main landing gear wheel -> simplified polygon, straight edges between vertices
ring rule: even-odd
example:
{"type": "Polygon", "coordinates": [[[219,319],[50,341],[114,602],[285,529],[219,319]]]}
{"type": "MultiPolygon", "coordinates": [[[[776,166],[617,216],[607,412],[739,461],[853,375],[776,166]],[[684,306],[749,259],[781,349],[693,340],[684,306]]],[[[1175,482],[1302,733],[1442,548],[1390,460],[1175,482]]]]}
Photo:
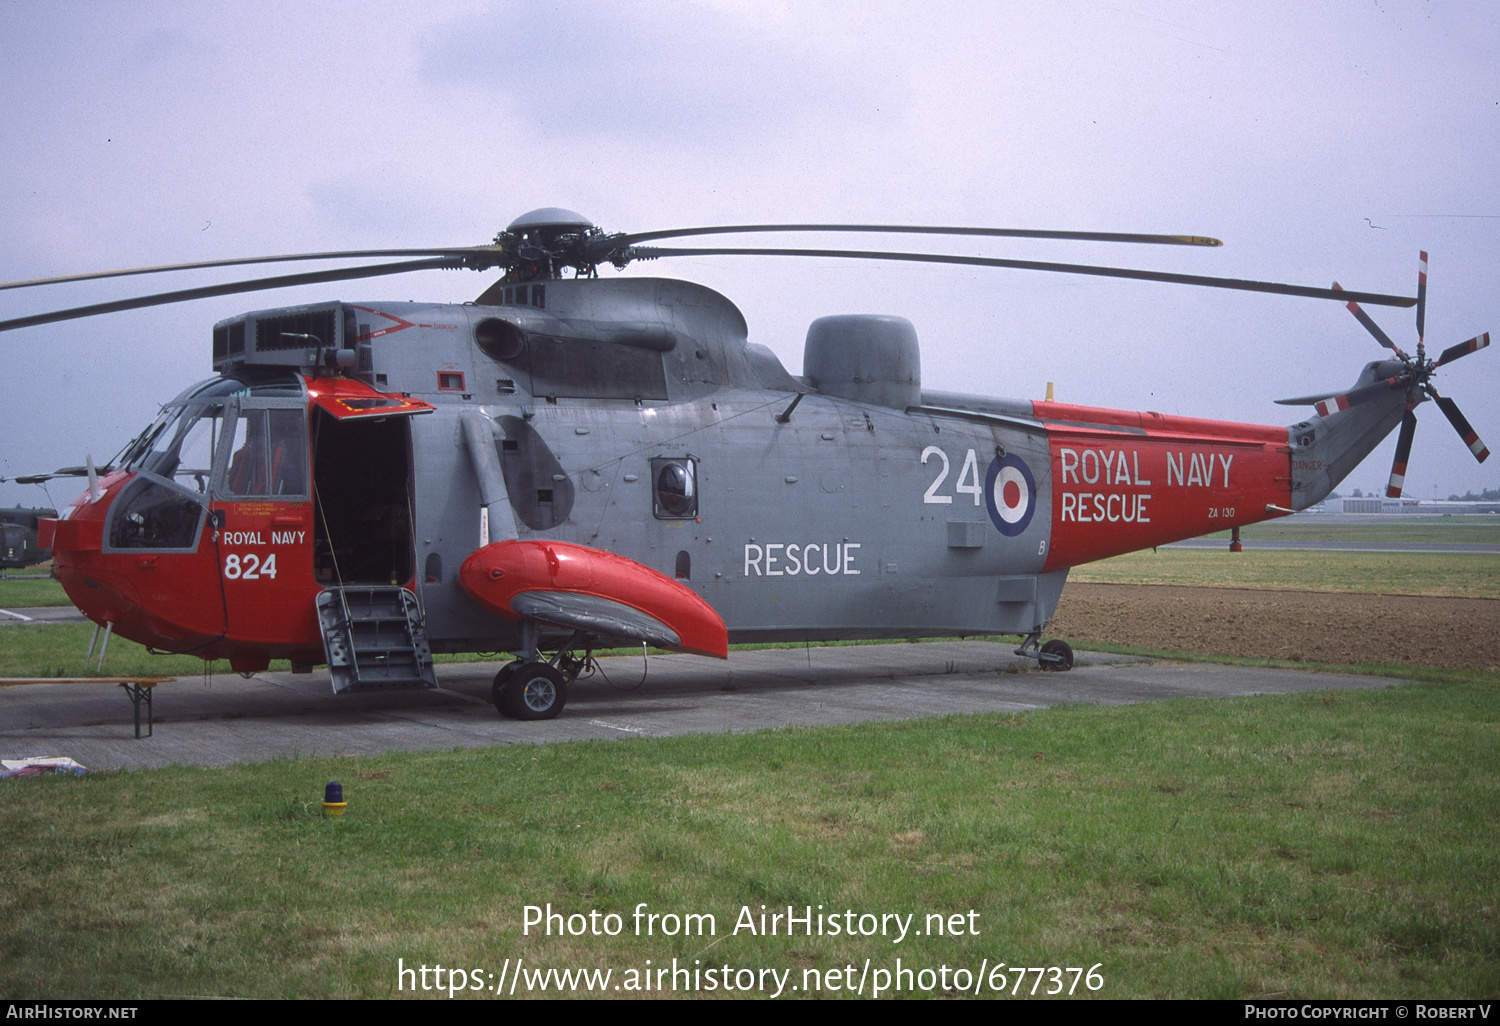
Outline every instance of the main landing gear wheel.
{"type": "Polygon", "coordinates": [[[1040,651],[1040,668],[1044,671],[1066,671],[1072,668],[1074,661],[1074,655],[1070,646],[1062,640],[1054,639],[1044,644],[1040,651]]]}
{"type": "Polygon", "coordinates": [[[517,670],[524,664],[517,661],[508,664],[501,668],[495,676],[492,685],[492,701],[499,713],[503,716],[508,716],[504,702],[504,691],[517,670]]]}
{"type": "Polygon", "coordinates": [[[517,662],[504,667],[496,676],[491,692],[500,715],[514,719],[531,721],[555,718],[562,710],[566,702],[568,679],[562,672],[544,662],[517,662]]]}

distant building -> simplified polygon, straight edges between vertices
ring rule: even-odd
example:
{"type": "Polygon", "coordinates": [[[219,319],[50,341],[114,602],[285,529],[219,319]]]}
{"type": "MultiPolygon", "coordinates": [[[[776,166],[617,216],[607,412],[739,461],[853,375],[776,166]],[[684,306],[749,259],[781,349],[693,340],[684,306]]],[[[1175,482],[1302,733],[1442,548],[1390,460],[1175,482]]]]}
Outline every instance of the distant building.
{"type": "Polygon", "coordinates": [[[1446,515],[1485,514],[1500,514],[1500,501],[1421,500],[1406,498],[1397,499],[1374,497],[1341,499],[1343,513],[1373,514],[1446,515]]]}

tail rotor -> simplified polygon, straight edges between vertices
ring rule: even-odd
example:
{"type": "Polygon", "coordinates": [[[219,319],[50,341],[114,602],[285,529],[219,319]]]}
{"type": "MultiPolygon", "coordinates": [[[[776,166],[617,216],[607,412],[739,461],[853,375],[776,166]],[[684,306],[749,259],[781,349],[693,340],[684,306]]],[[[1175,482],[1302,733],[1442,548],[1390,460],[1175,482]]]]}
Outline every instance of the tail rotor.
{"type": "MultiPolygon", "coordinates": [[[[1347,393],[1323,399],[1315,404],[1321,417],[1394,389],[1404,388],[1408,395],[1408,406],[1403,416],[1386,497],[1400,498],[1416,425],[1415,407],[1426,398],[1433,399],[1478,462],[1485,462],[1489,451],[1454,401],[1438,394],[1431,384],[1431,378],[1437,369],[1488,346],[1490,342],[1489,332],[1482,334],[1444,350],[1436,360],[1427,360],[1425,348],[1425,312],[1427,288],[1428,253],[1420,252],[1416,311],[1417,349],[1415,358],[1406,353],[1354,302],[1348,302],[1347,308],[1382,346],[1392,351],[1402,364],[1400,372],[1383,381],[1357,388],[1347,393]]],[[[1341,289],[1335,282],[1332,288],[1341,289]]]]}

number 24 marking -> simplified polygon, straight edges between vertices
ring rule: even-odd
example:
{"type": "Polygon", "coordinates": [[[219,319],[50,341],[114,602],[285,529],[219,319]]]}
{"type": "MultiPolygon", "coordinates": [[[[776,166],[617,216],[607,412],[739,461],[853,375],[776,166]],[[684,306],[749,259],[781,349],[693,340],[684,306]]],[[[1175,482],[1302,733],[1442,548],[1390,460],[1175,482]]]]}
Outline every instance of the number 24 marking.
{"type": "MultiPolygon", "coordinates": [[[[924,504],[952,504],[953,495],[937,493],[951,470],[949,456],[938,446],[927,446],[921,454],[921,463],[926,464],[930,458],[935,456],[940,462],[938,474],[924,494],[924,504]]],[[[975,507],[982,504],[983,487],[980,482],[977,453],[973,448],[967,450],[958,478],[953,487],[955,493],[972,495],[975,507]]]]}

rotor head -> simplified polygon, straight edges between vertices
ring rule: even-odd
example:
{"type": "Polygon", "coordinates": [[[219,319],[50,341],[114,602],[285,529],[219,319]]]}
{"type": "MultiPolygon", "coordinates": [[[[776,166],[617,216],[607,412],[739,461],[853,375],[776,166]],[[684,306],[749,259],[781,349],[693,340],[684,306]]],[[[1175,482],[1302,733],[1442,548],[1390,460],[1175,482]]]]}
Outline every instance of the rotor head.
{"type": "Polygon", "coordinates": [[[572,268],[575,275],[593,277],[603,253],[599,244],[605,237],[603,232],[582,214],[563,208],[547,207],[534,210],[520,216],[495,237],[495,243],[505,254],[506,281],[533,281],[559,277],[564,269],[572,268]]]}

